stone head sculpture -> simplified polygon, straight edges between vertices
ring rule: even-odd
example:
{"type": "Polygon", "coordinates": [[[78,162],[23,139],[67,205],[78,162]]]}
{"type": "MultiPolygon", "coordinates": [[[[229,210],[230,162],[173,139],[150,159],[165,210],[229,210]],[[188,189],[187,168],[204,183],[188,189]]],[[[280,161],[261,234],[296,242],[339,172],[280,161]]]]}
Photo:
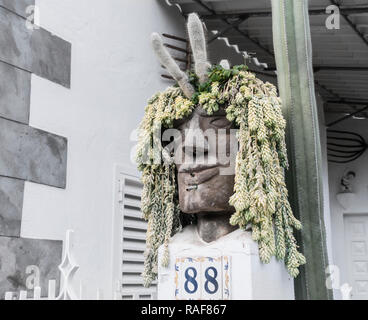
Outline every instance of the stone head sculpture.
{"type": "Polygon", "coordinates": [[[208,243],[238,228],[251,228],[253,239],[258,242],[261,261],[268,263],[274,254],[279,260],[284,260],[289,273],[295,277],[298,273],[298,267],[306,261],[299,251],[293,233],[293,228],[301,229],[300,223],[293,215],[287,198],[284,171],[288,167],[284,132],[286,124],[281,111],[281,102],[273,85],[263,82],[247,71],[247,66],[236,66],[230,69],[226,64],[211,66],[207,59],[206,42],[202,23],[196,13],[188,16],[188,33],[194,59],[194,72],[188,74],[182,71],[165,48],[159,34],[153,33],[151,39],[153,48],[160,62],[176,81],[177,85],[157,94],[150,99],[140,129],[137,159],[144,186],[142,197],[142,212],[148,222],[146,259],[144,274],[145,284],[149,285],[157,276],[158,248],[163,244],[166,250],[162,263],[168,265],[168,243],[173,234],[181,230],[184,217],[194,214],[200,237],[208,243]]]}
{"type": "MultiPolygon", "coordinates": [[[[236,210],[228,202],[233,193],[235,172],[230,167],[229,158],[237,152],[234,148],[230,151],[230,130],[235,127],[226,117],[225,106],[219,106],[218,110],[209,115],[201,106],[195,106],[193,112],[188,116],[174,122],[174,128],[182,132],[175,147],[175,154],[174,161],[177,167],[177,180],[180,211],[184,214],[195,214],[200,237],[208,243],[228,233],[236,228],[229,223],[230,215],[236,210]],[[222,168],[230,168],[226,173],[222,168]],[[221,142],[224,148],[218,148],[221,142]],[[222,140],[219,136],[220,130],[222,134],[222,140]]],[[[202,23],[196,14],[191,14],[188,18],[187,28],[194,59],[194,69],[198,79],[198,83],[202,84],[208,81],[208,70],[212,67],[207,58],[206,41],[202,23]]],[[[152,34],[152,40],[153,48],[160,61],[177,82],[187,99],[192,99],[196,91],[194,87],[189,81],[188,77],[177,65],[165,48],[158,34],[152,34]]]]}

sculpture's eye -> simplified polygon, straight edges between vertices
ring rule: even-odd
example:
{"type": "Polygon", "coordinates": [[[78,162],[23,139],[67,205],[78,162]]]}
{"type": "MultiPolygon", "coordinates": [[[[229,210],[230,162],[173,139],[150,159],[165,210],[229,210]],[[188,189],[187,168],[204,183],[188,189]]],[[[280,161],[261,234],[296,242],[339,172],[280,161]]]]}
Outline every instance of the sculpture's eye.
{"type": "Polygon", "coordinates": [[[217,128],[228,128],[233,124],[224,117],[218,117],[220,118],[216,118],[210,121],[211,125],[217,128]]]}

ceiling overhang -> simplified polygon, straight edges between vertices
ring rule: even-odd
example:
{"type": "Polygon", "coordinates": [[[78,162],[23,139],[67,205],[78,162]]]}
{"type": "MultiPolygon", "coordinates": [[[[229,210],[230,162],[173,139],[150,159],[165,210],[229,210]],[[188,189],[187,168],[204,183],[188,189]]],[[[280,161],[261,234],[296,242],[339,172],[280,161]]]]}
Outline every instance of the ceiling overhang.
{"type": "MultiPolygon", "coordinates": [[[[354,112],[368,104],[368,0],[346,0],[342,1],[328,0],[309,0],[310,23],[313,49],[313,62],[316,87],[325,102],[325,111],[331,113],[345,113],[354,112]],[[337,5],[340,10],[340,29],[330,29],[326,27],[326,21],[330,14],[326,13],[326,8],[331,5],[337,5]]],[[[184,16],[192,12],[197,12],[205,22],[207,29],[213,33],[207,41],[211,42],[218,38],[225,38],[230,45],[234,45],[262,69],[261,73],[274,76],[276,67],[275,63],[273,46],[271,0],[261,0],[247,1],[241,0],[166,0],[169,4],[177,5],[184,16]]]]}

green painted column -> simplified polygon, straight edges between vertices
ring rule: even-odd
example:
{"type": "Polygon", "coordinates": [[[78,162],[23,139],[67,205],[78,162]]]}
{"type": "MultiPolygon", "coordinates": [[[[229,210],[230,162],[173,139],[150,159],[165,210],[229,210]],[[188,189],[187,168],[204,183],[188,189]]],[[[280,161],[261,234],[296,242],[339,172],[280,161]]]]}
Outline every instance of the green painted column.
{"type": "Polygon", "coordinates": [[[301,273],[295,281],[296,299],[332,299],[332,292],[325,287],[326,278],[325,269],[328,263],[325,234],[322,180],[322,166],[320,137],[318,121],[312,61],[312,53],[308,9],[308,0],[271,0],[272,4],[273,32],[274,47],[278,76],[278,84],[288,125],[287,140],[289,152],[290,168],[288,175],[288,186],[290,194],[290,198],[295,214],[301,221],[304,229],[297,235],[301,248],[307,260],[307,264],[301,268],[301,273]]]}

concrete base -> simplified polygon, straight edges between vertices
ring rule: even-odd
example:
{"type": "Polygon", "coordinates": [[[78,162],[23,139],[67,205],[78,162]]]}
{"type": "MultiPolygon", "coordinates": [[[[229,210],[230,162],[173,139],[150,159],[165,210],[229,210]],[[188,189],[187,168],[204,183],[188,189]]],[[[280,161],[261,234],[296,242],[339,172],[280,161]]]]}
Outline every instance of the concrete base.
{"type": "MultiPolygon", "coordinates": [[[[173,237],[169,245],[170,255],[170,263],[168,268],[163,268],[161,264],[163,248],[159,249],[158,300],[187,299],[212,299],[208,293],[208,289],[212,290],[211,285],[207,283],[207,293],[202,289],[203,294],[188,295],[185,291],[185,283],[190,292],[195,288],[188,280],[192,281],[194,275],[193,268],[189,274],[185,275],[185,271],[193,265],[196,270],[195,280],[199,287],[203,288],[209,277],[203,272],[210,266],[215,266],[221,294],[212,295],[214,299],[249,300],[294,300],[294,281],[288,274],[283,263],[273,258],[269,264],[262,264],[259,258],[257,245],[251,238],[251,232],[237,230],[211,243],[206,243],[200,239],[194,226],[189,226],[173,237]],[[199,263],[195,261],[204,261],[199,263]]],[[[214,272],[209,275],[213,276],[214,272]]]]}

